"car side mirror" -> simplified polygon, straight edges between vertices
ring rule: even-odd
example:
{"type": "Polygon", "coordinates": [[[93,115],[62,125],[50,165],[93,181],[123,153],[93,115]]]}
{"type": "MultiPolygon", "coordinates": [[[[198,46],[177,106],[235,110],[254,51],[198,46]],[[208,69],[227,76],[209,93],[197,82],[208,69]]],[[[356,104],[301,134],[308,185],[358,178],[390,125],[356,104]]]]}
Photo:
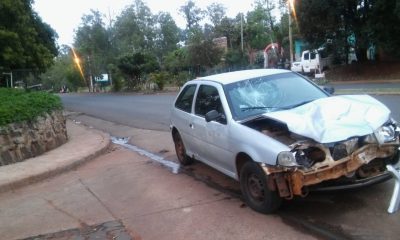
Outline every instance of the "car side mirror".
{"type": "Polygon", "coordinates": [[[210,110],[212,111],[207,112],[205,116],[206,123],[207,122],[216,121],[222,123],[226,123],[226,119],[224,114],[222,114],[215,110],[210,110]]]}
{"type": "Polygon", "coordinates": [[[329,94],[333,94],[335,91],[334,87],[323,87],[323,90],[329,93],[329,94]]]}

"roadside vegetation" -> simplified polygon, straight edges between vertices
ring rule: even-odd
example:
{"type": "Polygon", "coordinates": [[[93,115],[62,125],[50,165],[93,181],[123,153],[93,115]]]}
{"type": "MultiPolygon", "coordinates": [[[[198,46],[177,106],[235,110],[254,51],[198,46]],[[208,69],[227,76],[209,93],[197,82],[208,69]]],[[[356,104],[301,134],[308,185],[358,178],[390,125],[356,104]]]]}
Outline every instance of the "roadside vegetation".
{"type": "Polygon", "coordinates": [[[355,63],[348,65],[336,66],[326,72],[326,78],[330,81],[340,82],[341,81],[345,82],[348,81],[357,81],[386,80],[400,80],[400,62],[386,62],[388,61],[381,62],[373,62],[355,63]]]}
{"type": "Polygon", "coordinates": [[[43,92],[26,92],[25,90],[0,88],[0,126],[6,125],[10,123],[14,123],[26,121],[30,121],[34,120],[38,117],[46,113],[50,113],[54,110],[58,110],[62,109],[62,104],[60,98],[57,96],[49,93],[43,92]]]}
{"type": "Polygon", "coordinates": [[[56,34],[32,9],[32,0],[5,0],[0,10],[0,29],[6,29],[0,32],[0,71],[7,75],[0,75],[0,86],[8,86],[12,71],[15,83],[27,88],[37,85],[57,92],[61,89],[94,91],[111,90],[115,91],[158,90],[173,86],[178,87],[188,80],[201,76],[223,72],[264,67],[264,51],[269,44],[276,43],[268,52],[268,67],[286,67],[290,57],[289,25],[291,26],[294,45],[298,44],[302,50],[323,48],[329,56],[333,57],[335,65],[326,75],[329,80],[345,79],[364,80],[374,77],[399,78],[395,68],[384,68],[388,76],[368,74],[370,68],[379,68],[389,63],[400,61],[400,2],[395,0],[351,0],[327,1],[304,0],[300,1],[284,0],[254,0],[253,9],[245,13],[238,12],[234,17],[227,17],[225,6],[219,3],[213,3],[203,9],[197,6],[195,1],[187,0],[178,11],[187,24],[183,29],[178,27],[170,13],[164,12],[153,13],[143,0],[134,0],[118,16],[106,15],[93,9],[83,16],[75,32],[74,43],[70,46],[64,45],[55,47],[56,34]],[[353,59],[357,59],[357,63],[347,66],[353,59]],[[37,37],[27,39],[28,35],[37,37]]]}

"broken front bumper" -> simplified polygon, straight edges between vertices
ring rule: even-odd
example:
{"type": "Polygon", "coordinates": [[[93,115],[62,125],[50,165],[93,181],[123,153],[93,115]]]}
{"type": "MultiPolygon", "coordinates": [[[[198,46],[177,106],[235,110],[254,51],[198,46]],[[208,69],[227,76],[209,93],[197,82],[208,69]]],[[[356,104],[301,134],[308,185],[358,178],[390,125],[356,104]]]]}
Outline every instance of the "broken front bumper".
{"type": "MultiPolygon", "coordinates": [[[[278,189],[280,196],[288,199],[293,198],[294,195],[303,196],[307,194],[309,186],[314,186],[323,182],[354,174],[359,168],[375,159],[384,159],[396,156],[398,149],[398,142],[391,144],[386,144],[382,145],[374,144],[365,145],[347,157],[336,161],[329,159],[308,169],[296,168],[284,168],[268,166],[262,166],[267,175],[271,176],[275,183],[268,185],[278,189]]],[[[389,179],[391,177],[387,174],[375,174],[375,178],[371,177],[367,177],[366,179],[370,179],[369,185],[370,184],[389,179]]],[[[368,184],[368,180],[363,183],[368,184]]],[[[351,185],[347,185],[348,188],[351,185]]]]}

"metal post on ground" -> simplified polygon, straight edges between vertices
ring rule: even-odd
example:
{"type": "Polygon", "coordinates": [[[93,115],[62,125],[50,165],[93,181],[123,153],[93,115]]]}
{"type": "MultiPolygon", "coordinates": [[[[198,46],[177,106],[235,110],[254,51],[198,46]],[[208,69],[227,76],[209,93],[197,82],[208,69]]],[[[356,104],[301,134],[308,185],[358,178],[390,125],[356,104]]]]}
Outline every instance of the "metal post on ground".
{"type": "MultiPolygon", "coordinates": [[[[13,87],[13,75],[11,70],[9,73],[5,72],[1,73],[4,75],[9,75],[10,77],[10,85],[12,89],[13,87]]],[[[8,86],[8,80],[7,82],[7,88],[8,86]]]]}

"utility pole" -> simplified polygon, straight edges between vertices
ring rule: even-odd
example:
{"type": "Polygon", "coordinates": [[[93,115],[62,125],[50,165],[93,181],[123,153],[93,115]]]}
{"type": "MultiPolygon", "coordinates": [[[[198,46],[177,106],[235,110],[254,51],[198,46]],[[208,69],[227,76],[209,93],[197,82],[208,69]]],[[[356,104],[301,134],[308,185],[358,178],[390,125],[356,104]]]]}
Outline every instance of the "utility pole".
{"type": "Polygon", "coordinates": [[[90,59],[90,55],[87,56],[88,60],[89,73],[90,87],[89,92],[94,92],[93,81],[91,68],[90,59]]]}
{"type": "Polygon", "coordinates": [[[290,56],[290,66],[291,66],[294,60],[293,55],[293,47],[292,30],[292,18],[291,16],[292,12],[292,8],[293,0],[288,0],[288,10],[289,10],[288,14],[289,26],[289,38],[290,56]]]}
{"type": "Polygon", "coordinates": [[[241,47],[242,53],[244,50],[243,35],[243,13],[241,13],[241,47]]]}

